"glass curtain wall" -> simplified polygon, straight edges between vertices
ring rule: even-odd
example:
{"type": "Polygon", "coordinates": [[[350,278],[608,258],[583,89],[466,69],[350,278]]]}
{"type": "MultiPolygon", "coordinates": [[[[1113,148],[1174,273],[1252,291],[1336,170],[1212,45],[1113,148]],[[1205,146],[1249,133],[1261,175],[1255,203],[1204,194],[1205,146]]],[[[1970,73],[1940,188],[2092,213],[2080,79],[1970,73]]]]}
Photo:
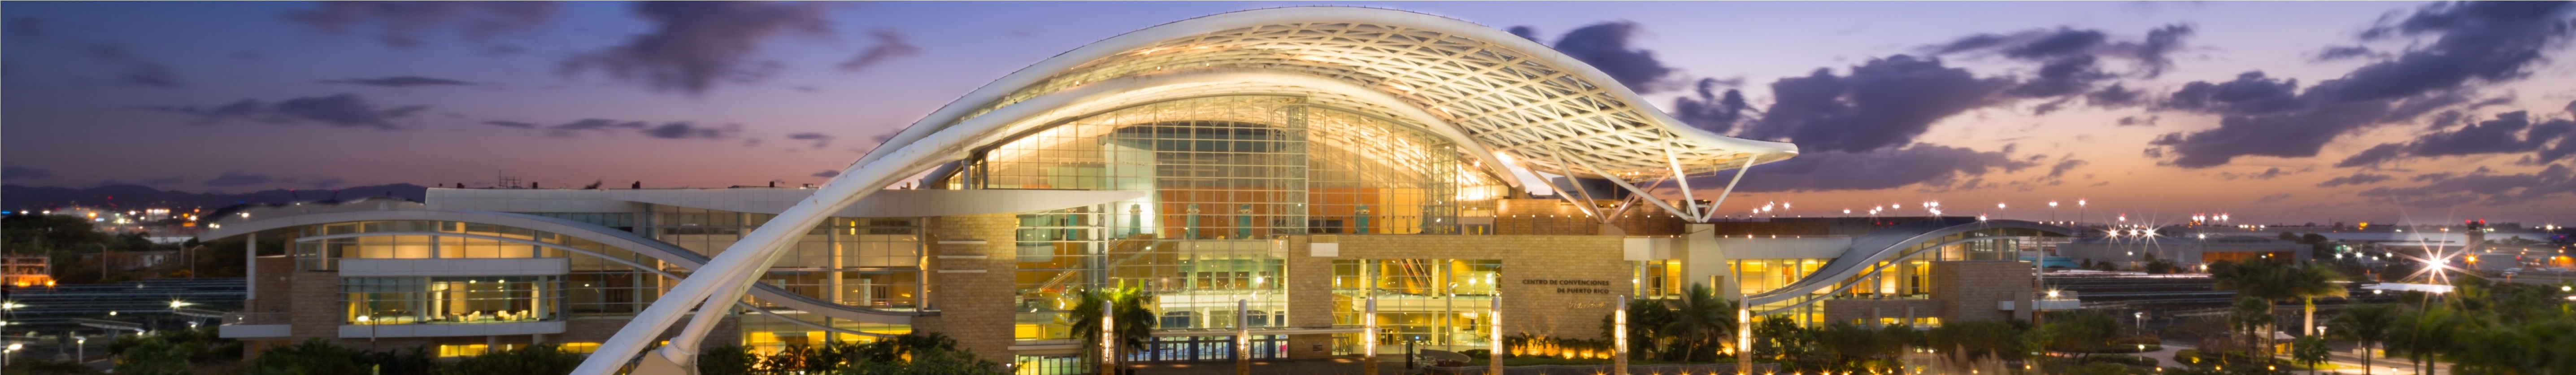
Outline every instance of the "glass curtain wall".
{"type": "MultiPolygon", "coordinates": [[[[834,217],[808,231],[766,274],[763,281],[802,295],[846,305],[893,310],[917,309],[920,286],[921,220],[910,218],[846,218],[834,217]]],[[[743,235],[772,219],[776,215],[734,212],[662,205],[648,205],[649,218],[644,227],[646,233],[661,241],[710,257],[739,241],[743,235]]],[[[667,271],[683,275],[687,270],[666,266],[667,271]]],[[[767,304],[753,299],[755,305],[767,304]]]]}
{"type": "Polygon", "coordinates": [[[563,294],[558,278],[551,276],[482,276],[478,277],[357,277],[342,278],[343,302],[348,306],[343,324],[498,323],[559,320],[563,294]]]}
{"type": "MultiPolygon", "coordinates": [[[[1428,348],[1471,349],[1480,347],[1488,341],[1490,330],[1478,317],[1489,312],[1501,265],[1499,260],[1429,259],[1339,259],[1333,261],[1334,323],[1337,327],[1359,327],[1364,325],[1365,300],[1374,295],[1378,300],[1379,343],[1398,348],[1408,342],[1428,348]]],[[[1336,353],[1357,352],[1357,336],[1336,338],[1336,353]]]]}
{"type": "Polygon", "coordinates": [[[974,189],[1152,190],[1148,197],[1106,204],[1020,214],[1016,235],[1020,316],[1016,336],[1027,341],[1068,338],[1064,309],[1077,303],[1078,293],[1100,287],[1137,287],[1158,294],[1157,310],[1170,330],[1232,328],[1235,300],[1252,301],[1256,326],[1285,322],[1283,245],[1270,239],[1279,235],[1456,233],[1459,206],[1489,205],[1503,183],[1463,165],[1456,145],[1400,121],[1339,108],[1311,104],[1303,96],[1225,95],[1154,102],[1107,111],[1056,124],[975,153],[959,171],[934,186],[974,189]]]}

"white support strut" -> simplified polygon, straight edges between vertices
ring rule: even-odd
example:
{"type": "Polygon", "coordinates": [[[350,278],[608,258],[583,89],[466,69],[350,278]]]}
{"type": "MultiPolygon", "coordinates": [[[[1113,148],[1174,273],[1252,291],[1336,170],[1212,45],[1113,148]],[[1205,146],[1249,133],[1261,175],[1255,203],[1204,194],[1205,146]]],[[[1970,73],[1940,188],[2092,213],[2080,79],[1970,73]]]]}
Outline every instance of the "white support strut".
{"type": "Polygon", "coordinates": [[[1700,216],[1698,222],[1707,222],[1717,209],[1730,194],[1741,180],[1750,167],[1754,166],[1760,157],[1756,156],[1748,156],[1745,165],[1738,169],[1738,173],[1728,184],[1716,201],[1713,201],[1709,210],[1700,216]]]}

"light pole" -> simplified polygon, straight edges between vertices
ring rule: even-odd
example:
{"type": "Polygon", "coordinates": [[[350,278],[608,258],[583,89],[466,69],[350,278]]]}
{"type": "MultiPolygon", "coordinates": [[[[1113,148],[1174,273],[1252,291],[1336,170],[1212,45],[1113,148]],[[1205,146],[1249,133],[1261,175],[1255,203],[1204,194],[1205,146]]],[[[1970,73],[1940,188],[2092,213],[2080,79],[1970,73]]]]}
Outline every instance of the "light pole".
{"type": "Polygon", "coordinates": [[[362,315],[357,318],[360,324],[368,326],[369,330],[368,337],[370,341],[370,350],[372,351],[376,349],[376,335],[375,326],[372,322],[371,316],[362,315]]]}
{"type": "Polygon", "coordinates": [[[84,336],[75,336],[76,346],[76,352],[75,363],[86,363],[85,346],[87,338],[84,336]]]}
{"type": "Polygon", "coordinates": [[[2051,221],[2055,223],[2058,219],[2056,210],[2059,205],[2059,202],[2053,200],[2048,202],[2048,205],[2051,209],[2051,221]]]}
{"type": "Polygon", "coordinates": [[[21,350],[23,348],[23,344],[19,343],[11,343],[4,350],[0,350],[0,368],[4,368],[8,366],[10,359],[14,356],[14,352],[21,350]]]}

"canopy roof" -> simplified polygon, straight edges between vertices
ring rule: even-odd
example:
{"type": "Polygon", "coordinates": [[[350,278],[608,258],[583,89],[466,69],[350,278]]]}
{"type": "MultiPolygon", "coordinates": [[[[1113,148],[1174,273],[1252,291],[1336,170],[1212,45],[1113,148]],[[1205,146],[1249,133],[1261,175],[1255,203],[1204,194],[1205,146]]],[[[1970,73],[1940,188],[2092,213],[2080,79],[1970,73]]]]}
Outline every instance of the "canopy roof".
{"type": "MultiPolygon", "coordinates": [[[[1796,155],[1793,144],[1730,138],[1695,129],[1659,111],[1600,70],[1533,41],[1489,27],[1449,18],[1387,9],[1340,7],[1289,7],[1225,13],[1146,28],[1084,46],[1010,74],[951,103],[893,137],[888,144],[905,144],[1013,106],[1054,105],[1053,116],[1076,116],[1118,105],[1227,93],[1276,93],[1314,95],[1319,102],[1417,122],[1430,131],[1455,138],[1490,168],[1501,164],[1494,154],[1508,155],[1532,170],[1563,175],[1638,179],[1740,168],[1750,159],[1768,163],[1796,155]],[[1074,101],[1031,100],[1158,75],[1162,85],[1115,97],[1095,97],[1074,101]]],[[[1011,120],[1025,125],[1003,127],[1012,131],[1057,120],[1043,117],[1011,120]]],[[[893,148],[880,148],[857,163],[865,164],[890,154],[893,148]]]]}

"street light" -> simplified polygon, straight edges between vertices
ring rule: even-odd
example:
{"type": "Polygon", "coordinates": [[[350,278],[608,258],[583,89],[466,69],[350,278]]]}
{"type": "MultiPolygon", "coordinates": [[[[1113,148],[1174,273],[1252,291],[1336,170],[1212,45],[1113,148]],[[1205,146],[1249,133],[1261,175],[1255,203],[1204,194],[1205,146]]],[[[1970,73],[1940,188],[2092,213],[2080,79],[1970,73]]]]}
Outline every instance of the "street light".
{"type": "Polygon", "coordinates": [[[14,354],[14,352],[21,350],[23,348],[23,344],[19,343],[11,343],[4,350],[0,350],[0,368],[4,368],[7,367],[9,361],[14,354]]]}

